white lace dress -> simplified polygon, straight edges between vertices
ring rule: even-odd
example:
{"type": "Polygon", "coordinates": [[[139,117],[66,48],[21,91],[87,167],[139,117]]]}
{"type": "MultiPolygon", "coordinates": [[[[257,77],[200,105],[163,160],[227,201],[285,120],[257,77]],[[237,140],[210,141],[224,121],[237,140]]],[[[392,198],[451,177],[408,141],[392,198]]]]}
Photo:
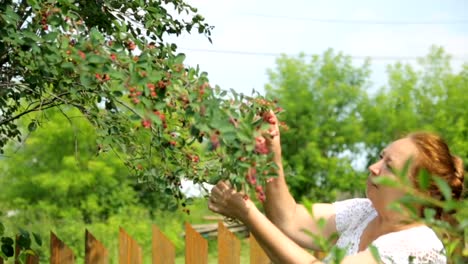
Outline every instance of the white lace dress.
{"type": "MultiPolygon", "coordinates": [[[[426,226],[418,226],[412,228],[396,232],[389,233],[379,237],[371,243],[378,251],[382,261],[387,264],[390,263],[438,263],[448,263],[444,254],[444,248],[442,243],[433,231],[433,230],[426,226]]],[[[337,242],[337,246],[346,250],[346,255],[353,255],[358,253],[360,238],[364,230],[370,221],[376,217],[377,213],[373,207],[369,199],[359,198],[341,201],[334,204],[336,215],[336,227],[340,236],[337,242]]]]}

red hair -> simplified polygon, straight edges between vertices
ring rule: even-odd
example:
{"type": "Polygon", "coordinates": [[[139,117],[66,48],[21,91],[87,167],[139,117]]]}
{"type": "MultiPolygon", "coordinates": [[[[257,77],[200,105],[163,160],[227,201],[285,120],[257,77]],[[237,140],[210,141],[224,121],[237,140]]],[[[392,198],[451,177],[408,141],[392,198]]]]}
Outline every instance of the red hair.
{"type": "MultiPolygon", "coordinates": [[[[407,135],[407,137],[414,143],[419,151],[419,153],[415,159],[411,172],[413,184],[418,188],[420,186],[417,175],[423,170],[427,172],[432,176],[440,177],[447,182],[452,191],[452,199],[460,200],[462,196],[464,185],[464,172],[463,161],[459,157],[454,155],[451,153],[447,144],[441,137],[435,134],[427,132],[418,132],[407,135]]],[[[426,191],[428,195],[435,199],[444,200],[444,198],[435,182],[431,180],[426,191]]],[[[442,209],[438,207],[437,212],[437,218],[442,218],[442,209]]]]}

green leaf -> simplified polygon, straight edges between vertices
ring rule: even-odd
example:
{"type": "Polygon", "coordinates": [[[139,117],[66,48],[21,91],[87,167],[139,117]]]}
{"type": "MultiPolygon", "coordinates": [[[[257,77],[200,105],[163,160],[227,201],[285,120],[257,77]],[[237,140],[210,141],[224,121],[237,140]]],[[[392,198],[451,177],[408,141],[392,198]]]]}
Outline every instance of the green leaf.
{"type": "Polygon", "coordinates": [[[58,33],[59,32],[51,32],[43,36],[43,39],[46,41],[55,41],[57,39],[58,33]]]}
{"type": "Polygon", "coordinates": [[[185,61],[186,55],[182,53],[178,53],[174,60],[175,65],[176,64],[179,64],[183,63],[184,59],[185,61]]]}
{"type": "Polygon", "coordinates": [[[123,95],[123,93],[122,92],[117,90],[118,91],[113,91],[112,94],[116,97],[122,97],[123,95]]]}
{"type": "Polygon", "coordinates": [[[30,248],[31,244],[31,240],[29,234],[20,234],[17,240],[18,245],[23,249],[27,249],[30,248]]]}
{"type": "Polygon", "coordinates": [[[397,187],[399,186],[398,182],[394,179],[388,178],[390,177],[381,176],[379,177],[372,178],[372,181],[376,184],[391,187],[397,187]]]}
{"type": "Polygon", "coordinates": [[[378,250],[375,246],[371,245],[369,248],[370,251],[373,257],[376,262],[380,262],[380,256],[378,250]]]}
{"type": "Polygon", "coordinates": [[[0,236],[3,236],[5,229],[4,225],[2,225],[4,224],[0,222],[0,236]]]}
{"type": "Polygon", "coordinates": [[[424,191],[425,191],[429,188],[430,180],[430,175],[426,172],[428,171],[424,170],[418,175],[419,183],[419,187],[424,191]]]}
{"type": "Polygon", "coordinates": [[[87,60],[90,63],[101,64],[107,62],[107,59],[101,56],[93,54],[89,54],[91,55],[88,55],[87,60]]]}
{"type": "Polygon", "coordinates": [[[1,247],[2,252],[8,257],[12,257],[14,254],[14,250],[12,245],[7,244],[3,244],[1,247]]]}
{"type": "Polygon", "coordinates": [[[2,244],[8,245],[12,245],[14,244],[14,240],[12,238],[8,237],[2,237],[1,240],[2,244]]]}
{"type": "Polygon", "coordinates": [[[440,177],[434,176],[433,178],[436,184],[443,195],[446,201],[453,199],[452,198],[452,191],[450,187],[446,181],[440,177]]]}
{"type": "Polygon", "coordinates": [[[434,219],[435,215],[436,215],[436,211],[432,208],[424,208],[424,216],[426,220],[430,220],[434,219]]]}
{"type": "Polygon", "coordinates": [[[42,241],[40,235],[36,233],[32,232],[34,239],[37,244],[37,245],[42,246],[42,241]]]}
{"type": "Polygon", "coordinates": [[[28,131],[32,132],[36,130],[37,128],[37,120],[33,120],[28,126],[28,131]]]}

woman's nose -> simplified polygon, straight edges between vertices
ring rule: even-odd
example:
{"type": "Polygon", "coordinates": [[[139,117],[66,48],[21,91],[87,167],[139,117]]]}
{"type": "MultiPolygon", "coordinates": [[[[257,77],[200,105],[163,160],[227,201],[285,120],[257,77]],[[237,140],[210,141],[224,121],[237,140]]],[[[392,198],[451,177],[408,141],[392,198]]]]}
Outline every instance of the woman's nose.
{"type": "Polygon", "coordinates": [[[368,167],[369,170],[373,176],[379,175],[380,170],[379,163],[380,165],[380,161],[378,162],[377,162],[373,164],[368,167]]]}

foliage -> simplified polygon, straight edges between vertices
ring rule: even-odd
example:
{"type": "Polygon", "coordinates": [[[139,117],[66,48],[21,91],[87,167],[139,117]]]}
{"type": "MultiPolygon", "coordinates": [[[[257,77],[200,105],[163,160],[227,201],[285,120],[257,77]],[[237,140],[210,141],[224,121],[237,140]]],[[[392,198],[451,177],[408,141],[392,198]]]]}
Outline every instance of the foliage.
{"type": "MultiPolygon", "coordinates": [[[[9,0],[0,5],[0,151],[9,162],[1,164],[4,175],[0,180],[9,189],[1,194],[5,208],[20,212],[15,221],[26,226],[29,219],[37,219],[31,230],[61,226],[64,234],[75,239],[79,225],[68,225],[73,218],[106,234],[106,226],[116,227],[124,223],[133,224],[136,231],[158,215],[159,209],[174,210],[188,202],[179,188],[182,180],[187,178],[197,182],[213,182],[219,179],[230,179],[238,188],[255,189],[260,200],[264,197],[261,188],[267,178],[273,176],[268,154],[256,139],[263,128],[269,123],[268,110],[277,108],[277,104],[257,95],[248,96],[210,86],[207,73],[184,65],[185,55],[177,52],[177,45],[165,42],[166,37],[196,30],[210,39],[211,30],[197,10],[181,1],[157,1],[9,0]],[[74,130],[73,135],[65,131],[67,122],[74,130]],[[66,120],[57,123],[57,112],[66,120]]],[[[282,131],[283,155],[285,162],[290,168],[288,180],[295,198],[322,202],[363,194],[365,173],[355,165],[375,158],[379,150],[395,137],[412,130],[427,130],[439,132],[448,140],[453,152],[468,161],[467,114],[464,110],[468,85],[468,65],[456,74],[450,68],[450,57],[435,46],[417,67],[398,63],[389,67],[389,83],[374,95],[369,94],[369,61],[356,67],[348,57],[330,50],[307,61],[304,55],[293,58],[283,56],[277,60],[277,68],[269,71],[271,83],[267,85],[267,98],[278,98],[285,111],[281,116],[291,129],[282,131]]]]}
{"type": "MultiPolygon", "coordinates": [[[[35,244],[31,246],[42,260],[47,260],[49,252],[48,241],[51,230],[70,247],[80,262],[84,257],[84,230],[87,229],[109,249],[111,261],[115,262],[118,255],[118,235],[119,227],[123,227],[142,247],[145,252],[151,252],[151,227],[154,223],[164,232],[175,245],[179,255],[183,253],[184,245],[182,236],[184,222],[197,223],[207,211],[204,199],[193,202],[188,209],[176,204],[176,210],[168,215],[168,205],[163,198],[165,194],[145,189],[145,184],[137,183],[123,164],[115,152],[98,153],[93,140],[96,136],[96,132],[78,110],[70,109],[66,116],[59,112],[52,110],[44,111],[47,121],[40,130],[31,133],[24,145],[12,145],[5,150],[13,155],[4,158],[0,164],[1,177],[0,185],[6,186],[0,195],[1,221],[9,231],[8,237],[14,237],[14,231],[23,228],[34,230],[43,241],[42,245],[35,244]]],[[[151,254],[145,254],[149,259],[151,254]]]]}
{"type": "MultiPolygon", "coordinates": [[[[266,153],[258,153],[258,144],[255,140],[256,133],[268,119],[261,117],[270,109],[274,108],[275,104],[262,98],[257,99],[223,91],[218,87],[213,88],[208,84],[207,74],[183,64],[186,55],[177,52],[174,44],[164,43],[163,38],[173,34],[177,35],[195,28],[209,37],[211,27],[203,23],[203,19],[194,8],[180,1],[100,1],[98,7],[94,1],[12,1],[3,7],[1,19],[1,89],[0,110],[3,114],[0,120],[0,147],[1,151],[9,140],[24,141],[16,120],[29,119],[28,130],[33,131],[46,122],[42,111],[53,107],[65,113],[68,108],[76,108],[91,123],[98,134],[95,148],[103,152],[111,150],[119,152],[124,163],[140,182],[147,183],[148,188],[175,198],[167,200],[173,209],[184,197],[179,188],[182,179],[188,178],[198,182],[213,181],[213,176],[231,180],[237,187],[263,185],[271,170],[266,153]],[[259,180],[252,184],[244,176],[254,163],[257,167],[259,180]],[[196,154],[200,146],[209,149],[204,155],[196,154]],[[173,17],[191,16],[188,21],[173,17]]],[[[256,193],[262,199],[263,190],[256,193]]]]}

